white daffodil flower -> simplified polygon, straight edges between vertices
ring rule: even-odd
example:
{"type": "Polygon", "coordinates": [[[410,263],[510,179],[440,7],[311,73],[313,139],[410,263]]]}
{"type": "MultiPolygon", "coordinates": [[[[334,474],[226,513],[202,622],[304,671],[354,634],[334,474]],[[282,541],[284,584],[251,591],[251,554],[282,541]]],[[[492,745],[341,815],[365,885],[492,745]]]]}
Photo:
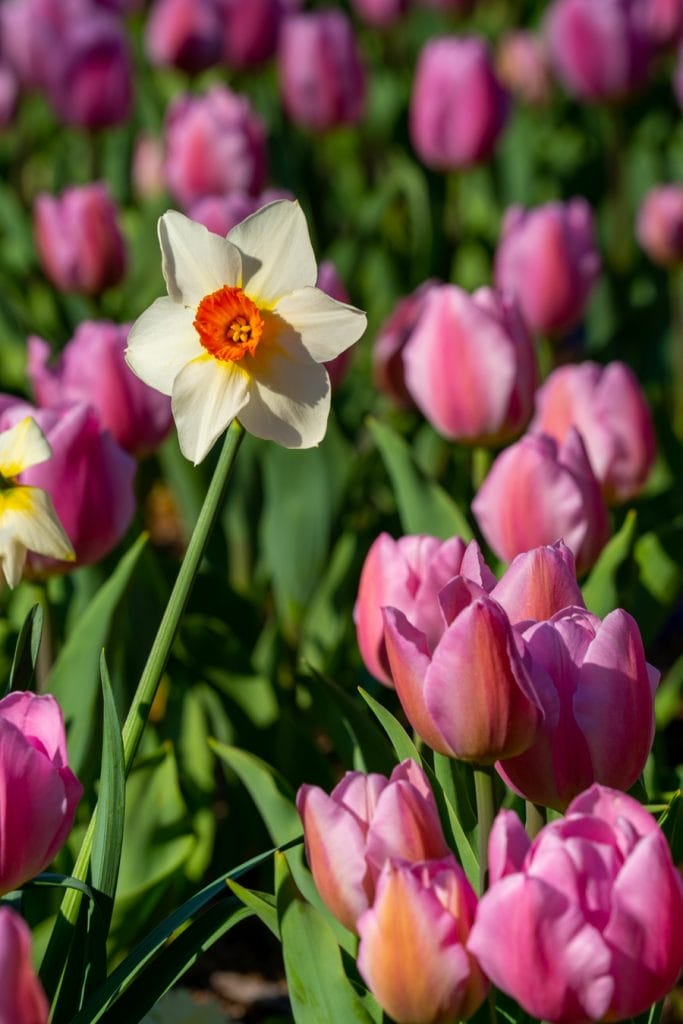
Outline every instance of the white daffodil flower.
{"type": "Polygon", "coordinates": [[[24,469],[50,459],[52,451],[40,428],[32,417],[26,417],[10,429],[0,434],[0,569],[10,587],[14,587],[20,580],[28,551],[71,562],[76,558],[73,547],[58,518],[51,499],[43,489],[18,484],[15,479],[24,469]]]}
{"type": "Polygon", "coordinates": [[[175,211],[169,211],[159,219],[159,237],[168,296],[156,300],[131,327],[126,354],[128,365],[145,383],[170,396],[182,453],[197,465],[235,417],[248,432],[290,448],[306,448],[318,444],[325,434],[330,404],[330,382],[323,364],[357,341],[367,326],[364,312],[337,301],[315,287],[317,268],[305,218],[298,203],[283,200],[267,205],[237,225],[223,238],[175,211]]]}

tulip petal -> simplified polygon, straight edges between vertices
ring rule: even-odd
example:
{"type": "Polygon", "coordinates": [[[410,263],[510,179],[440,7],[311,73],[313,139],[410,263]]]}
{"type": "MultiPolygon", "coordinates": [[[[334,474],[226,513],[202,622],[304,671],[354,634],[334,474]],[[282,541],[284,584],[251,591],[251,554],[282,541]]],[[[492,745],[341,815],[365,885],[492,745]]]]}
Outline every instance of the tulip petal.
{"type": "Polygon", "coordinates": [[[445,841],[434,799],[426,800],[408,781],[397,780],[386,787],[378,800],[366,840],[366,858],[379,874],[388,858],[398,858],[411,862],[442,858],[449,854],[449,849],[445,841]]]}
{"type": "Polygon", "coordinates": [[[530,841],[517,814],[508,810],[501,810],[496,817],[490,832],[488,848],[490,886],[503,877],[521,870],[526,856],[530,847],[530,841]]]}
{"type": "Polygon", "coordinates": [[[273,311],[285,320],[300,337],[303,344],[317,363],[333,359],[359,339],[367,327],[367,319],[364,313],[352,306],[333,299],[318,288],[307,287],[285,294],[278,302],[273,311]]]}
{"type": "Polygon", "coordinates": [[[3,979],[3,984],[0,990],[0,1020],[17,1024],[43,1024],[48,1021],[49,1007],[41,985],[32,968],[30,945],[31,938],[29,928],[20,916],[7,906],[2,906],[0,910],[0,975],[3,979]]]}
{"type": "Polygon", "coordinates": [[[166,296],[158,299],[136,320],[131,329],[125,354],[127,364],[138,377],[147,384],[167,395],[172,395],[174,380],[185,365],[205,352],[201,345],[198,334],[193,325],[195,312],[166,296]]]}
{"type": "Polygon", "coordinates": [[[179,212],[171,210],[164,214],[158,221],[158,232],[162,255],[162,271],[171,300],[186,306],[196,307],[203,298],[225,286],[241,286],[242,269],[240,253],[229,241],[208,231],[203,225],[191,220],[179,212]]]}
{"type": "Polygon", "coordinates": [[[263,207],[234,227],[226,238],[242,253],[242,288],[260,306],[273,308],[283,296],[298,289],[315,286],[317,275],[317,268],[305,217],[298,202],[280,200],[263,207]]]}
{"type": "Polygon", "coordinates": [[[179,443],[182,453],[196,465],[202,461],[217,439],[244,407],[249,397],[249,378],[238,363],[222,362],[206,354],[187,364],[176,377],[173,388],[172,403],[173,415],[177,426],[179,443]]]}
{"type": "Polygon", "coordinates": [[[576,577],[572,552],[561,540],[554,545],[538,547],[516,556],[498,583],[491,592],[491,596],[505,609],[512,624],[549,619],[555,614],[568,606],[583,606],[583,599],[576,577]]]}

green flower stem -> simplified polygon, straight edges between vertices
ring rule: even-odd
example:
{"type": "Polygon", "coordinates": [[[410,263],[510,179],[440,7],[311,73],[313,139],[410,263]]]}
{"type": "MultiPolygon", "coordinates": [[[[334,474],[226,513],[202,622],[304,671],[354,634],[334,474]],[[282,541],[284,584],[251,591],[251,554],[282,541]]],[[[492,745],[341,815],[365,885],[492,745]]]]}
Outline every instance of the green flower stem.
{"type": "Polygon", "coordinates": [[[495,804],[492,769],[490,766],[474,765],[474,776],[478,823],[478,847],[480,882],[479,888],[482,895],[488,884],[488,842],[495,814],[495,804]]]}
{"type": "MultiPolygon", "coordinates": [[[[148,715],[152,704],[207,544],[213,526],[221,510],[227,485],[245,430],[234,420],[226,434],[220,456],[175,583],[142,674],[122,731],[126,776],[130,770],[147,722],[148,715]]],[[[78,890],[69,890],[63,900],[59,916],[46,955],[46,962],[52,958],[53,941],[60,934],[60,923],[73,927],[77,920],[82,897],[78,890]]],[[[85,882],[89,870],[97,808],[95,806],[72,873],[73,877],[85,882]]],[[[59,943],[53,955],[64,955],[64,947],[59,943]]]]}
{"type": "Polygon", "coordinates": [[[525,822],[526,832],[532,841],[547,822],[547,813],[545,808],[530,801],[526,801],[525,806],[525,822]]]}
{"type": "Polygon", "coordinates": [[[492,461],[492,453],[490,449],[482,446],[478,446],[472,449],[471,456],[471,479],[473,491],[476,493],[481,486],[489,471],[492,461]]]}

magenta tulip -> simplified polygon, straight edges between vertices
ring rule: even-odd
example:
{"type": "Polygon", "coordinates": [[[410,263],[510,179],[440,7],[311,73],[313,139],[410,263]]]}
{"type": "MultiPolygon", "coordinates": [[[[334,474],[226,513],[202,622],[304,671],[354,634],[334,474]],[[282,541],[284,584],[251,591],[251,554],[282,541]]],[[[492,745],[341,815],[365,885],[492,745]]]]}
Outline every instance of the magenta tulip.
{"type": "Polygon", "coordinates": [[[120,282],[126,267],[126,248],[119,224],[118,211],[104,183],[96,182],[88,185],[69,187],[58,197],[42,193],[37,196],[34,207],[34,231],[37,250],[45,274],[59,290],[95,295],[120,282]]]}
{"type": "Polygon", "coordinates": [[[216,84],[203,95],[179,95],[170,105],[167,112],[165,130],[166,152],[166,176],[169,189],[186,209],[205,196],[215,195],[222,196],[234,190],[257,194],[263,186],[266,168],[266,150],[265,127],[259,116],[253,111],[247,98],[232,92],[225,87],[216,84]]]}
{"type": "Polygon", "coordinates": [[[31,959],[31,934],[24,920],[8,906],[0,906],[0,977],[2,981],[0,988],[0,1024],[47,1024],[49,1017],[49,1006],[40,982],[34,972],[31,959]]]}
{"type": "Polygon", "coordinates": [[[14,691],[0,701],[0,834],[4,838],[0,847],[0,894],[16,889],[45,869],[51,862],[64,844],[72,826],[76,807],[82,794],[82,787],[68,765],[64,724],[60,707],[53,696],[14,691]]]}
{"type": "Polygon", "coordinates": [[[592,211],[584,198],[575,198],[566,203],[552,202],[531,210],[513,206],[506,211],[495,259],[495,280],[498,288],[514,296],[529,327],[533,332],[554,334],[574,326],[582,316],[600,272],[600,257],[594,243],[592,211]]]}
{"type": "Polygon", "coordinates": [[[425,636],[430,651],[434,648],[445,626],[437,594],[452,577],[462,575],[475,582],[486,592],[495,586],[495,578],[484,562],[478,545],[474,541],[467,545],[458,536],[445,541],[426,535],[403,536],[397,541],[383,532],[372,544],[364,562],[353,614],[360,652],[368,671],[387,686],[393,686],[384,640],[383,606],[392,606],[402,611],[425,636]]]}
{"type": "MultiPolygon", "coordinates": [[[[105,556],[121,539],[132,519],[135,509],[134,480],[136,463],[100,425],[95,410],[83,402],[64,403],[57,407],[39,409],[9,396],[2,396],[0,403],[0,430],[7,429],[29,414],[34,418],[44,433],[53,453],[52,458],[25,471],[20,478],[21,483],[42,488],[50,495],[59,518],[76,552],[76,565],[90,564],[105,556]]],[[[74,563],[55,562],[36,556],[29,556],[29,561],[36,574],[42,575],[74,569],[74,563]]]]}
{"type": "Polygon", "coordinates": [[[625,363],[613,362],[604,367],[590,361],[579,364],[559,367],[550,375],[536,394],[536,412],[529,429],[553,436],[561,445],[573,426],[580,432],[594,473],[601,485],[607,501],[613,503],[623,502],[637,495],[644,486],[653,464],[656,452],[655,434],[650,411],[635,374],[625,363]]]}
{"type": "Polygon", "coordinates": [[[94,407],[102,427],[108,430],[123,449],[138,456],[154,451],[168,434],[172,424],[170,400],[140,381],[129,369],[123,358],[130,325],[117,325],[109,321],[83,321],[74,336],[67,344],[54,367],[48,366],[50,346],[40,338],[30,337],[28,344],[28,374],[39,407],[58,406],[65,402],[85,402],[94,407]]]}
{"type": "Polygon", "coordinates": [[[513,811],[500,812],[490,838],[491,887],[480,899],[468,946],[494,984],[515,999],[532,1017],[560,1024],[579,1024],[601,1020],[616,1021],[637,1016],[666,995],[677,979],[683,963],[683,885],[662,832],[647,811],[634,798],[595,784],[570,804],[565,818],[548,824],[530,843],[513,811]]]}
{"type": "Polygon", "coordinates": [[[449,36],[428,41],[422,50],[417,64],[410,106],[410,137],[417,155],[427,166],[439,170],[455,169],[484,161],[490,157],[507,118],[508,108],[507,96],[494,73],[487,44],[481,38],[449,36]]]}
{"type": "Polygon", "coordinates": [[[562,610],[570,606],[582,607],[584,602],[576,577],[574,557],[570,549],[561,540],[552,545],[538,547],[516,556],[499,581],[491,591],[491,595],[504,609],[513,625],[528,624],[549,619],[562,610]]]}
{"type": "Polygon", "coordinates": [[[291,15],[283,22],[278,51],[280,89],[284,107],[289,117],[298,125],[316,132],[323,132],[342,124],[358,123],[364,113],[366,90],[365,73],[350,20],[339,10],[328,10],[291,15]]]}
{"type": "Polygon", "coordinates": [[[386,861],[391,857],[411,862],[447,856],[448,850],[441,827],[435,801],[424,771],[409,758],[394,769],[389,779],[381,775],[348,771],[329,796],[317,786],[303,785],[298,791],[296,803],[303,825],[307,859],[322,900],[334,915],[350,930],[355,931],[358,918],[372,903],[377,880],[386,861]]]}
{"type": "Polygon", "coordinates": [[[379,1004],[397,1024],[445,1024],[468,1019],[483,1002],[488,989],[488,982],[468,948],[468,939],[476,911],[477,899],[460,866],[451,857],[412,865],[389,860],[380,875],[373,904],[359,919],[358,970],[379,1004]]]}
{"type": "Polygon", "coordinates": [[[637,235],[641,246],[652,261],[662,266],[673,266],[683,262],[683,186],[679,184],[668,184],[655,187],[646,196],[639,210],[637,222],[637,235]]]}
{"type": "Polygon", "coordinates": [[[683,36],[683,5],[680,0],[644,0],[646,11],[646,21],[649,34],[654,45],[660,48],[670,46],[680,41],[683,36]]]}
{"type": "Polygon", "coordinates": [[[551,98],[552,88],[548,59],[544,42],[540,37],[527,30],[519,29],[509,31],[500,40],[496,56],[496,69],[501,82],[512,94],[523,102],[533,106],[545,106],[551,98]]]}
{"type": "Polygon", "coordinates": [[[502,607],[472,581],[458,575],[439,592],[439,600],[447,625],[431,654],[424,633],[411,624],[402,611],[389,607],[384,609],[385,641],[392,678],[404,711],[414,729],[433,750],[460,759],[480,764],[491,764],[502,757],[510,757],[527,749],[534,740],[543,713],[532,677],[532,666],[502,607]]]}
{"type": "Polygon", "coordinates": [[[610,535],[608,515],[599,484],[591,468],[582,438],[572,427],[561,444],[543,434],[526,435],[503,451],[496,459],[472,503],[472,511],[488,544],[500,558],[509,561],[522,552],[563,539],[573,552],[579,573],[586,571],[595,561],[610,535]]]}
{"type": "Polygon", "coordinates": [[[190,73],[196,73],[218,63],[221,57],[221,43],[220,36],[222,22],[216,0],[155,0],[148,18],[145,34],[145,49],[155,65],[172,65],[190,73]]]}
{"type": "Polygon", "coordinates": [[[446,438],[476,444],[498,444],[521,431],[530,418],[537,375],[535,355],[531,339],[515,307],[490,289],[482,288],[471,295],[453,284],[430,288],[419,319],[403,351],[406,386],[415,403],[435,429],[446,438]]]}
{"type": "Polygon", "coordinates": [[[287,8],[286,0],[251,0],[246,4],[241,0],[216,0],[222,24],[222,45],[223,59],[229,67],[237,69],[246,68],[270,58],[275,53],[283,16],[287,8]]]}
{"type": "Polygon", "coordinates": [[[512,788],[534,802],[563,811],[571,799],[594,782],[625,790],[635,782],[643,770],[654,737],[654,694],[659,673],[646,662],[640,633],[634,619],[621,609],[612,612],[602,621],[582,608],[566,609],[547,621],[528,626],[523,635],[530,658],[543,671],[536,674],[537,690],[546,715],[533,744],[519,756],[501,761],[497,769],[512,788]]]}
{"type": "Polygon", "coordinates": [[[439,282],[435,280],[429,280],[422,283],[414,292],[400,300],[389,317],[379,329],[374,345],[372,360],[374,382],[377,388],[393,399],[395,403],[401,406],[412,407],[414,402],[406,387],[404,355],[405,348],[418,322],[425,305],[427,297],[439,282]]]}
{"type": "Polygon", "coordinates": [[[554,0],[549,11],[546,25],[551,57],[558,76],[569,93],[585,101],[619,100],[643,84],[650,69],[651,43],[644,6],[641,0],[577,0],[554,0]]]}

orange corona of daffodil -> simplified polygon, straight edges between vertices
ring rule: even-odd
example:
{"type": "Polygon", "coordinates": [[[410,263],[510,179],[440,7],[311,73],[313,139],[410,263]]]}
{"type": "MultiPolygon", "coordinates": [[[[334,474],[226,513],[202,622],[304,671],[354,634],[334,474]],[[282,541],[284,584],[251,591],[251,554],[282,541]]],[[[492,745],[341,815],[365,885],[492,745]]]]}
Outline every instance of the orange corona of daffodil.
{"type": "Polygon", "coordinates": [[[39,488],[21,485],[16,479],[22,471],[51,457],[51,448],[33,417],[26,417],[10,429],[0,434],[0,569],[9,586],[14,587],[21,578],[28,550],[65,561],[75,560],[73,547],[58,518],[50,497],[45,491],[39,488]]]}
{"type": "Polygon", "coordinates": [[[333,299],[315,287],[317,268],[304,215],[298,203],[282,200],[266,206],[233,228],[224,239],[175,211],[168,211],[159,221],[162,268],[168,291],[141,315],[130,332],[126,358],[131,369],[149,385],[170,396],[182,453],[196,464],[202,460],[234,417],[248,432],[293,449],[318,445],[325,433],[330,403],[330,383],[323,362],[331,360],[361,337],[367,323],[364,312],[333,299]]]}

